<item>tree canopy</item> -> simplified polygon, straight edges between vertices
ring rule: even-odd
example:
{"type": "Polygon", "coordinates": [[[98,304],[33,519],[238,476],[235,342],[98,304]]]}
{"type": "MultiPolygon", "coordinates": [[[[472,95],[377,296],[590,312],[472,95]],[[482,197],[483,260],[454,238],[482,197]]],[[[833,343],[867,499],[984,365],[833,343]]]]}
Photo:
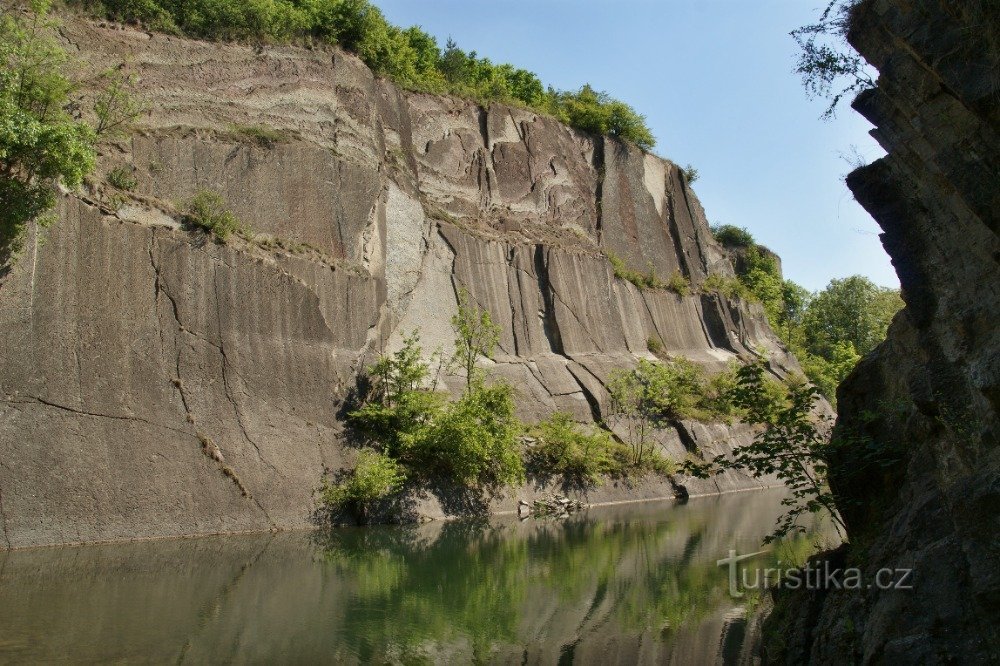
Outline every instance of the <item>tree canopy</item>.
{"type": "Polygon", "coordinates": [[[53,25],[48,16],[50,1],[33,0],[25,13],[0,7],[0,155],[0,263],[20,247],[27,224],[43,215],[55,204],[55,188],[60,182],[69,187],[78,185],[95,164],[94,129],[72,117],[66,109],[72,85],[63,72],[66,54],[52,36],[53,25]]]}

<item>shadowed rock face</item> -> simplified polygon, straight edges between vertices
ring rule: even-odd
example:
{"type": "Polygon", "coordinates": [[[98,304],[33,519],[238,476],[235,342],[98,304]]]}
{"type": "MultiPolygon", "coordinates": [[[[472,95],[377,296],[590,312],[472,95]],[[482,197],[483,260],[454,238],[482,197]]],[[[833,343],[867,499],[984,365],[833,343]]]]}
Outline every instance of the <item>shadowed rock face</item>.
{"type": "Polygon", "coordinates": [[[899,275],[906,307],[891,325],[887,341],[864,360],[838,391],[839,433],[867,436],[902,452],[901,461],[889,470],[849,464],[831,477],[856,547],[853,561],[870,576],[880,568],[912,568],[914,589],[821,594],[784,600],[792,627],[772,620],[770,630],[784,637],[785,649],[769,656],[790,663],[842,663],[846,659],[867,663],[997,663],[1000,659],[1000,509],[1000,329],[997,325],[1000,284],[998,226],[1000,203],[1000,31],[1000,18],[995,3],[886,0],[861,2],[855,10],[849,41],[880,71],[877,87],[860,95],[853,106],[877,127],[872,131],[889,155],[850,174],[847,184],[884,230],[882,241],[899,275]]]}
{"type": "MultiPolygon", "coordinates": [[[[583,419],[600,418],[607,403],[606,380],[611,371],[648,355],[648,339],[658,337],[665,349],[716,369],[757,349],[769,352],[778,375],[798,369],[767,326],[761,307],[711,294],[642,291],[614,276],[604,252],[612,251],[637,270],[653,269],[663,279],[680,272],[696,289],[709,273],[734,274],[730,262],[711,237],[700,205],[676,165],[613,140],[580,134],[535,113],[495,104],[485,109],[463,100],[401,92],[346,53],[283,47],[256,48],[205,43],[71,21],[62,30],[85,75],[125,60],[139,78],[139,92],[148,108],[133,136],[102,145],[101,172],[84,192],[62,198],[58,222],[43,239],[33,238],[0,287],[0,544],[14,546],[290,527],[308,524],[321,474],[349,463],[338,413],[359,372],[380,349],[394,350],[405,334],[419,327],[426,351],[453,344],[449,322],[461,287],[503,327],[499,350],[489,371],[515,385],[521,417],[534,420],[560,409],[583,419]],[[180,225],[178,210],[195,192],[215,189],[259,239],[221,245],[180,225]],[[115,166],[131,169],[139,184],[133,193],[116,193],[102,181],[115,166]],[[263,137],[257,125],[278,133],[263,137]]],[[[750,439],[746,427],[682,422],[658,435],[666,455],[680,459],[694,446],[709,456],[750,439]]],[[[676,479],[691,495],[755,487],[763,482],[732,474],[710,482],[676,479]]]]}

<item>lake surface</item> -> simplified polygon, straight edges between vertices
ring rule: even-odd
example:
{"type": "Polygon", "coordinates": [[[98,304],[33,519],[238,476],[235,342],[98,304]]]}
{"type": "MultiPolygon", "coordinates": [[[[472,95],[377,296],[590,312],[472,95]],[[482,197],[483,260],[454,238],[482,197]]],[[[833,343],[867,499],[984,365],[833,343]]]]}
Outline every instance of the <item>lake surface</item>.
{"type": "MultiPolygon", "coordinates": [[[[593,508],[564,521],[500,518],[481,523],[441,522],[412,527],[345,528],[326,533],[283,533],[0,552],[0,662],[235,663],[644,663],[714,663],[718,654],[738,652],[742,608],[727,592],[727,570],[715,564],[732,548],[742,553],[757,551],[781,510],[782,491],[763,491],[689,500],[686,504],[659,502],[593,508]]],[[[801,551],[802,539],[783,547],[801,551]]]]}

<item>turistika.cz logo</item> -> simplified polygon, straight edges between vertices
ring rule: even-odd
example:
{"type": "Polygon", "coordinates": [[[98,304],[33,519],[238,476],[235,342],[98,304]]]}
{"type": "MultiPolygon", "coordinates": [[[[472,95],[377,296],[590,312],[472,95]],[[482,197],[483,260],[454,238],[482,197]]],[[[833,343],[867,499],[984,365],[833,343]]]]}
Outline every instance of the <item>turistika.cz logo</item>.
{"type": "Polygon", "coordinates": [[[908,568],[880,568],[870,580],[865,580],[860,569],[851,567],[842,568],[831,567],[829,561],[824,561],[819,567],[809,563],[801,567],[784,568],[780,566],[763,568],[741,567],[740,563],[768,552],[762,551],[741,555],[730,548],[727,557],[716,561],[718,566],[729,566],[729,593],[733,598],[744,597],[744,590],[761,590],[776,589],[839,590],[882,589],[913,590],[913,570],[908,568]]]}

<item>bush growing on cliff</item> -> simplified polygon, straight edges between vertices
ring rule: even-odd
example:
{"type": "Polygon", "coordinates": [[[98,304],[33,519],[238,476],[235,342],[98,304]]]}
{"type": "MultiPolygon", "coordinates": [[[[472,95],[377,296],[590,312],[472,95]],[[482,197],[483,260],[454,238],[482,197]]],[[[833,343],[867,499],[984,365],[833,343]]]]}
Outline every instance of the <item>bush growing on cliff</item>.
{"type": "Polygon", "coordinates": [[[424,361],[416,332],[405,339],[403,347],[393,355],[380,358],[368,371],[372,384],[365,404],[348,415],[348,423],[373,446],[405,465],[414,477],[450,479],[464,485],[508,485],[524,479],[524,470],[517,438],[523,427],[514,415],[513,389],[505,383],[487,384],[476,368],[477,361],[495,346],[496,331],[487,314],[467,302],[467,296],[463,296],[460,312],[453,321],[456,333],[456,356],[467,375],[467,386],[462,398],[450,403],[428,383],[430,366],[424,361]]]}
{"type": "Polygon", "coordinates": [[[494,324],[489,312],[469,302],[469,296],[466,290],[460,289],[458,295],[458,311],[452,318],[451,323],[456,335],[452,360],[453,365],[462,370],[466,379],[466,391],[470,391],[474,385],[481,382],[482,376],[476,365],[480,358],[490,358],[499,340],[500,328],[494,324]]]}
{"type": "Polygon", "coordinates": [[[220,193],[208,190],[201,190],[185,206],[184,218],[185,222],[208,233],[214,234],[220,241],[226,242],[233,233],[244,233],[245,229],[236,217],[229,209],[220,193]]]}
{"type": "Polygon", "coordinates": [[[404,29],[389,23],[378,8],[366,0],[105,0],[73,0],[77,3],[113,20],[142,23],[150,29],[208,39],[288,43],[308,41],[336,44],[360,57],[377,75],[392,79],[404,88],[434,93],[452,93],[487,103],[497,101],[523,106],[558,119],[582,131],[611,135],[650,151],[656,142],[643,116],[624,103],[588,86],[569,92],[545,88],[535,73],[498,62],[462,50],[450,39],[442,50],[435,38],[416,26],[404,29]]]}
{"type": "Polygon", "coordinates": [[[622,473],[629,459],[628,448],[615,441],[607,431],[598,429],[587,431],[566,413],[555,413],[545,420],[531,427],[527,432],[535,441],[525,454],[531,466],[546,473],[562,475],[567,481],[584,485],[594,485],[600,483],[603,476],[622,473]]]}
{"type": "Polygon", "coordinates": [[[718,242],[727,247],[750,247],[755,245],[755,240],[751,233],[745,228],[727,224],[712,225],[711,230],[714,237],[718,242]]]}
{"type": "Polygon", "coordinates": [[[63,73],[66,55],[54,37],[54,24],[48,17],[50,3],[46,0],[32,0],[25,14],[0,6],[0,202],[0,266],[21,247],[27,225],[34,220],[45,224],[52,220],[44,215],[55,205],[57,184],[73,187],[78,186],[95,165],[94,131],[82,122],[75,120],[67,110],[72,85],[63,73]]]}
{"type": "Polygon", "coordinates": [[[336,483],[325,480],[320,492],[321,502],[332,510],[347,510],[352,512],[362,524],[366,522],[371,504],[398,490],[405,481],[406,475],[399,463],[389,456],[370,449],[362,449],[358,455],[355,467],[343,479],[336,483]]]}
{"type": "Polygon", "coordinates": [[[521,425],[514,415],[513,389],[504,382],[489,386],[478,384],[473,386],[457,401],[447,404],[434,418],[403,437],[403,457],[424,474],[452,479],[466,485],[504,486],[524,482],[524,468],[517,439],[521,431],[521,425]]]}

